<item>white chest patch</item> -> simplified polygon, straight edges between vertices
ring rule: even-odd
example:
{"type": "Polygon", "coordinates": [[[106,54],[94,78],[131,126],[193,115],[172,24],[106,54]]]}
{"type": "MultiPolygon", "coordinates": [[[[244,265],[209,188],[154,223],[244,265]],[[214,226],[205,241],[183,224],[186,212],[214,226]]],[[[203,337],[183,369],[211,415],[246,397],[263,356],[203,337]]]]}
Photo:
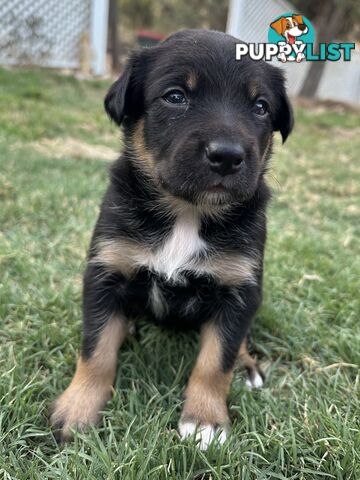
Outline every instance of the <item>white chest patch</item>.
{"type": "MultiPolygon", "coordinates": [[[[186,271],[190,271],[197,275],[210,275],[218,279],[222,284],[238,286],[245,281],[255,284],[258,261],[256,256],[251,257],[232,251],[226,253],[214,251],[200,236],[199,232],[201,224],[200,215],[194,207],[178,212],[171,230],[156,249],[152,248],[142,243],[121,239],[100,241],[97,246],[98,253],[90,262],[103,264],[130,277],[134,271],[144,267],[161,276],[172,283],[185,284],[186,280],[183,274],[186,271]]],[[[154,310],[161,314],[161,306],[163,302],[159,295],[158,289],[155,285],[151,295],[151,302],[154,310]]]]}
{"type": "Polygon", "coordinates": [[[150,269],[165,276],[169,280],[175,281],[180,273],[185,270],[190,270],[195,269],[198,262],[199,255],[206,250],[206,243],[199,237],[200,220],[198,214],[193,209],[180,213],[177,217],[172,230],[164,242],[154,254],[150,256],[148,265],[150,269]]]}

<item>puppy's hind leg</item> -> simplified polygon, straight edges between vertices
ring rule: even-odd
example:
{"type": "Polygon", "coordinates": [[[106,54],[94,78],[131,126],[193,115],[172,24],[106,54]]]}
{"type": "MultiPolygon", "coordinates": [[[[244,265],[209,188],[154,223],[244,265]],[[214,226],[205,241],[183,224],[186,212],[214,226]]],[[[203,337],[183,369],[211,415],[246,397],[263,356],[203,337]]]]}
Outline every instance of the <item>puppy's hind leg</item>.
{"type": "Polygon", "coordinates": [[[266,377],[258,365],[256,359],[251,356],[248,351],[247,342],[247,338],[244,338],[240,346],[237,359],[241,366],[245,369],[247,377],[245,382],[249,389],[257,388],[261,388],[263,385],[266,377]]]}
{"type": "Polygon", "coordinates": [[[99,267],[89,266],[84,276],[84,331],[81,355],[78,361],[75,374],[69,386],[53,404],[50,422],[55,430],[58,440],[62,442],[71,439],[71,429],[83,430],[86,426],[94,424],[99,420],[101,410],[111,395],[112,387],[115,376],[118,350],[126,335],[127,329],[125,318],[118,309],[116,298],[116,286],[119,280],[99,267]]]}

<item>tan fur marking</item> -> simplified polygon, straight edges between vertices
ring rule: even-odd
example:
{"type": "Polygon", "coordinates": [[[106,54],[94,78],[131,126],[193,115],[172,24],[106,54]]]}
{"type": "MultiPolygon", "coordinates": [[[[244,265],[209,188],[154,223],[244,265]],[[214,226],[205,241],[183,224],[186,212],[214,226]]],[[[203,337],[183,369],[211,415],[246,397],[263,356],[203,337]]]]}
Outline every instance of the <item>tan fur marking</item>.
{"type": "MultiPolygon", "coordinates": [[[[151,268],[158,263],[156,259],[156,253],[144,245],[127,240],[119,239],[114,241],[110,240],[100,241],[97,247],[97,255],[89,262],[103,264],[114,271],[118,271],[128,277],[137,269],[142,266],[151,268]]],[[[256,273],[258,266],[258,260],[247,256],[236,254],[213,254],[209,253],[205,259],[198,259],[193,262],[191,269],[199,274],[210,274],[215,276],[223,285],[235,286],[239,285],[246,281],[250,283],[256,283],[256,273]]]]}
{"type": "Polygon", "coordinates": [[[225,254],[214,257],[209,256],[204,262],[204,267],[200,266],[200,269],[204,268],[204,271],[212,274],[220,280],[223,285],[236,286],[241,284],[245,281],[254,284],[256,283],[256,271],[258,267],[258,263],[257,259],[237,254],[225,254]]]}
{"type": "Polygon", "coordinates": [[[186,80],[186,83],[188,87],[190,90],[194,90],[196,88],[198,80],[198,78],[195,72],[193,70],[188,76],[186,80]]]}
{"type": "Polygon", "coordinates": [[[139,165],[143,172],[144,172],[152,178],[153,178],[154,174],[154,160],[153,156],[150,151],[146,148],[144,134],[144,119],[140,119],[136,126],[132,135],[132,143],[131,147],[134,153],[132,160],[139,165]]]}
{"type": "Polygon", "coordinates": [[[162,195],[159,200],[159,206],[163,208],[170,215],[176,215],[180,214],[185,211],[190,209],[194,209],[201,217],[218,218],[230,211],[232,207],[231,204],[218,205],[198,204],[194,205],[187,201],[178,197],[176,197],[165,191],[162,191],[162,195]]]}
{"type": "Polygon", "coordinates": [[[141,259],[145,258],[149,249],[140,244],[123,239],[119,240],[104,240],[99,242],[97,246],[97,255],[91,259],[89,263],[94,264],[101,264],[105,265],[112,270],[120,272],[125,276],[129,277],[135,269],[141,265],[141,259]]]}
{"type": "Polygon", "coordinates": [[[255,99],[258,94],[258,87],[257,83],[253,80],[252,79],[249,83],[249,93],[252,99],[255,99]]]}
{"type": "Polygon", "coordinates": [[[247,344],[247,339],[245,338],[241,344],[238,355],[238,359],[244,368],[252,370],[257,368],[257,363],[255,359],[249,354],[247,344]]]}
{"type": "Polygon", "coordinates": [[[188,383],[186,391],[186,399],[181,418],[181,422],[192,421],[204,424],[219,425],[229,427],[229,422],[226,401],[233,375],[232,371],[224,373],[221,367],[221,347],[219,337],[214,326],[210,324],[207,324],[202,328],[200,352],[188,383]]]}
{"type": "Polygon", "coordinates": [[[62,429],[61,436],[62,440],[66,440],[71,437],[70,429],[75,428],[82,429],[91,424],[95,424],[98,420],[100,411],[111,396],[112,386],[115,376],[118,350],[126,335],[126,327],[124,319],[117,317],[113,317],[106,325],[101,333],[95,350],[90,359],[86,360],[80,357],[78,361],[75,374],[69,386],[55,402],[52,415],[50,420],[53,425],[62,424],[62,429]]]}

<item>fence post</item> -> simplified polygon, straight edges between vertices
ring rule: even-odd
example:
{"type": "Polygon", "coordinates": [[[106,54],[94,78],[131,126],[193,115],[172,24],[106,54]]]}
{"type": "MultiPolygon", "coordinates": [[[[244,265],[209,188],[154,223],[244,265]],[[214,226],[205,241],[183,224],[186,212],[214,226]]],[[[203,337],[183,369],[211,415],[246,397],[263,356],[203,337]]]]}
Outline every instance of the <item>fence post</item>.
{"type": "Polygon", "coordinates": [[[233,36],[237,37],[241,36],[241,27],[244,23],[245,19],[244,14],[246,7],[246,0],[230,0],[229,5],[227,20],[226,33],[233,36]]]}
{"type": "Polygon", "coordinates": [[[91,65],[93,74],[98,75],[104,75],[106,72],[106,62],[107,40],[108,18],[108,0],[92,0],[91,9],[90,36],[90,40],[92,56],[92,60],[91,65]]]}

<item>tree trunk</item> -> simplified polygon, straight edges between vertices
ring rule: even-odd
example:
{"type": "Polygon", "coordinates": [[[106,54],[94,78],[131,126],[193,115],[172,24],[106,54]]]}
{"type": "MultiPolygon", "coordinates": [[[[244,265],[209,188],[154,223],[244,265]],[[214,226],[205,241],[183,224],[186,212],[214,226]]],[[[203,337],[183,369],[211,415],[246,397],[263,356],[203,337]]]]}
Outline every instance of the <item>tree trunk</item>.
{"type": "MultiPolygon", "coordinates": [[[[318,29],[317,27],[318,35],[318,39],[316,49],[317,54],[319,51],[319,43],[329,43],[335,38],[341,26],[344,15],[344,10],[336,7],[332,1],[329,1],[325,3],[319,16],[318,29]]],[[[325,68],[325,61],[312,61],[306,77],[303,84],[300,92],[300,96],[311,98],[315,96],[321,80],[321,78],[325,68]]]]}
{"type": "Polygon", "coordinates": [[[112,70],[115,72],[119,72],[120,68],[119,53],[119,49],[118,26],[118,5],[117,0],[110,0],[109,5],[109,19],[110,41],[110,47],[112,63],[112,70]]]}

